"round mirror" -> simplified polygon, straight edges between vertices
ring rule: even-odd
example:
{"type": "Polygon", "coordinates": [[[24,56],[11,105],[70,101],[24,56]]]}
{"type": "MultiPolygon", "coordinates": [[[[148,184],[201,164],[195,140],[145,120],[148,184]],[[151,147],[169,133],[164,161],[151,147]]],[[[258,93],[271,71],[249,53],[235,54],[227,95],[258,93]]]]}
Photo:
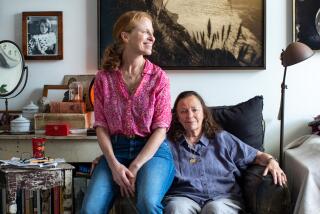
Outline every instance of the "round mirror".
{"type": "Polygon", "coordinates": [[[6,97],[10,95],[17,89],[20,84],[22,80],[25,67],[22,53],[19,47],[14,42],[7,40],[2,40],[4,41],[0,41],[0,97],[6,97]]]}
{"type": "Polygon", "coordinates": [[[318,35],[320,35],[320,9],[319,9],[316,14],[315,19],[315,25],[318,35]]]}

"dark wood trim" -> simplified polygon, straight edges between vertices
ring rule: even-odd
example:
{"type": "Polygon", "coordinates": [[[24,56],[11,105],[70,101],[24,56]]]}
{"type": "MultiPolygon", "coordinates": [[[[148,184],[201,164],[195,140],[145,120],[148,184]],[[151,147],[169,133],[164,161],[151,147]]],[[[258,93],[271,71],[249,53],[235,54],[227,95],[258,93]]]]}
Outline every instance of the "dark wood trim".
{"type": "Polygon", "coordinates": [[[40,12],[23,12],[22,15],[22,45],[24,58],[27,60],[62,60],[63,58],[63,12],[61,11],[44,11],[40,12]],[[28,55],[28,27],[27,18],[31,16],[37,16],[41,17],[52,16],[57,16],[58,23],[57,42],[58,53],[55,55],[39,55],[31,56],[33,55],[28,55]]]}

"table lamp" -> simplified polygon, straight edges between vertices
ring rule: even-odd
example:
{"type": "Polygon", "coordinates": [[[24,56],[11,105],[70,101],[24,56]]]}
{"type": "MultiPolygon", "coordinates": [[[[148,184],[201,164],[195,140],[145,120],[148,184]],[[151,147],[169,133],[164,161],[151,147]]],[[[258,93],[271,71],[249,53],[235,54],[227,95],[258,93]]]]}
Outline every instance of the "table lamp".
{"type": "Polygon", "coordinates": [[[284,121],[284,116],[285,94],[285,89],[287,89],[287,85],[285,83],[287,68],[287,67],[301,62],[309,58],[314,54],[312,50],[306,45],[302,43],[298,42],[294,42],[290,44],[289,44],[287,48],[284,50],[282,50],[281,57],[282,64],[284,67],[284,71],[283,80],[281,84],[281,98],[280,109],[278,117],[281,123],[280,128],[280,153],[279,157],[280,165],[282,168],[283,162],[283,143],[284,121]]]}

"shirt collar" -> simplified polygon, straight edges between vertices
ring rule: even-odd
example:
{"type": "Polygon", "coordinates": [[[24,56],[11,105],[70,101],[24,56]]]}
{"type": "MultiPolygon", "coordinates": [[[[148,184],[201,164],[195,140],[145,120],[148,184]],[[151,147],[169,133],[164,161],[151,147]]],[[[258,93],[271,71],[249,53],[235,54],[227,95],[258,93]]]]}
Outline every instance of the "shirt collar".
{"type": "MultiPolygon", "coordinates": [[[[199,143],[205,146],[208,146],[209,142],[209,140],[203,133],[199,141],[199,143]]],[[[178,141],[179,144],[185,144],[183,143],[187,144],[187,142],[184,136],[181,136],[178,141]]]]}
{"type": "Polygon", "coordinates": [[[153,68],[152,70],[153,64],[147,59],[145,59],[145,63],[143,71],[143,74],[147,74],[151,75],[152,73],[153,68]]]}

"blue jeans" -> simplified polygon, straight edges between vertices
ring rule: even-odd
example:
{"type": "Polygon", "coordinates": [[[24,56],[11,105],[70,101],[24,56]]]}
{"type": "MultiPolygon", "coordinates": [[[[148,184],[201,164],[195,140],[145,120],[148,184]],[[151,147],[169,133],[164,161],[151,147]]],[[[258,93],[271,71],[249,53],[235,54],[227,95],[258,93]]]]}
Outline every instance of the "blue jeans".
{"type": "MultiPolygon", "coordinates": [[[[174,176],[174,164],[172,155],[167,141],[164,141],[155,154],[149,161],[144,164],[138,172],[136,182],[136,206],[139,213],[162,213],[163,206],[162,203],[162,199],[172,183],[174,176]]],[[[111,209],[115,198],[119,193],[119,187],[113,180],[111,171],[105,158],[103,156],[100,160],[93,173],[82,205],[81,213],[86,214],[105,214],[111,209]]],[[[144,146],[146,141],[141,140],[129,139],[117,136],[111,138],[114,154],[119,162],[128,167],[144,146]]]]}

